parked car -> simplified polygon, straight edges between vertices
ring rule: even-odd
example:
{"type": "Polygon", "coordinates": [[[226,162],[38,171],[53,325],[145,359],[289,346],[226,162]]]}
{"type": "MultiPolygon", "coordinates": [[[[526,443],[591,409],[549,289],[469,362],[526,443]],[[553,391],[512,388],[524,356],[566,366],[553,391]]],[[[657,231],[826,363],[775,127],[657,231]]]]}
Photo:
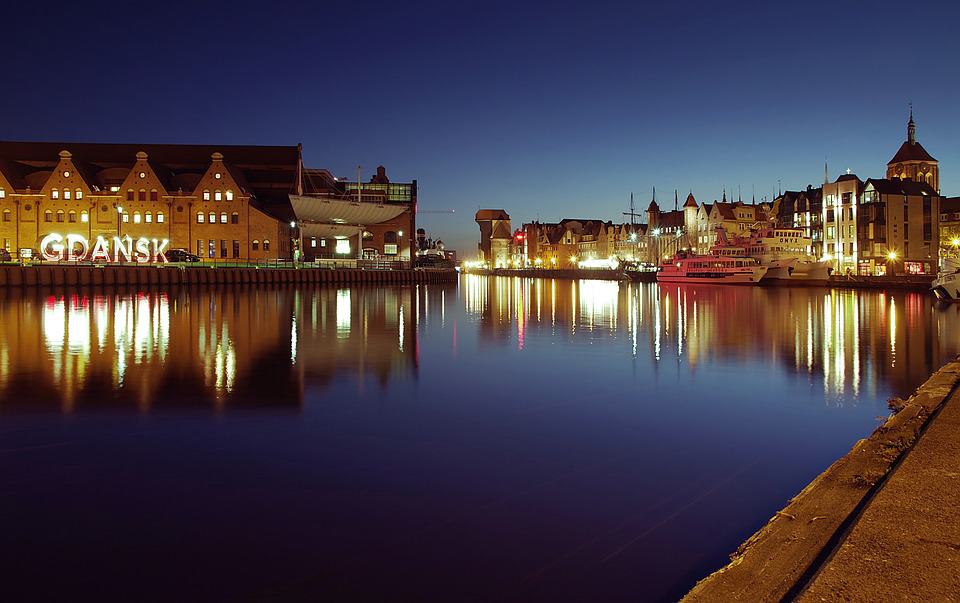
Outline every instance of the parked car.
{"type": "Polygon", "coordinates": [[[184,249],[173,249],[165,252],[165,255],[170,262],[187,262],[192,263],[200,261],[200,258],[196,255],[190,253],[184,249]]]}
{"type": "Polygon", "coordinates": [[[9,251],[3,248],[0,248],[0,262],[8,262],[12,261],[12,257],[9,251]]]}

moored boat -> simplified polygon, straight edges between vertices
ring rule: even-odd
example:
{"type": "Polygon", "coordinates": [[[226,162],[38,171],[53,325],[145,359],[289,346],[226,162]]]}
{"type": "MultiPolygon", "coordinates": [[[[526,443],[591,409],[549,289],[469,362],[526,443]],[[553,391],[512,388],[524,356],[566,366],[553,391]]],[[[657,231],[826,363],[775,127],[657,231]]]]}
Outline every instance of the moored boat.
{"type": "Polygon", "coordinates": [[[716,242],[711,249],[711,254],[720,257],[750,257],[758,260],[760,264],[768,268],[764,280],[822,281],[826,282],[830,275],[831,269],[829,262],[819,261],[810,255],[812,240],[799,228],[783,228],[770,225],[765,225],[752,230],[748,236],[736,236],[728,238],[723,227],[718,227],[716,242]]]}
{"type": "Polygon", "coordinates": [[[758,283],[767,272],[767,267],[761,266],[757,260],[749,257],[728,257],[708,255],[693,255],[681,252],[670,261],[662,264],[656,280],[661,282],[754,285],[758,283]]]}
{"type": "Polygon", "coordinates": [[[931,284],[931,290],[939,301],[956,301],[960,300],[960,260],[950,258],[944,260],[943,267],[931,284]]]}

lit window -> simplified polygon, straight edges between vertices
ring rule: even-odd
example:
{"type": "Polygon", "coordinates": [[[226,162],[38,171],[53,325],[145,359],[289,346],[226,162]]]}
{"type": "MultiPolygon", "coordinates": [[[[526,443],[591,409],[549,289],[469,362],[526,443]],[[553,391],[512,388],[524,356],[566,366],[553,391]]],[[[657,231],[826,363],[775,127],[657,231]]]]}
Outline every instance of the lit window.
{"type": "Polygon", "coordinates": [[[269,251],[270,249],[270,241],[268,240],[264,240],[263,243],[263,251],[269,251]]]}
{"type": "Polygon", "coordinates": [[[201,224],[205,222],[205,214],[201,212],[200,211],[197,215],[197,224],[201,224]]]}
{"type": "Polygon", "coordinates": [[[208,190],[204,190],[202,196],[203,200],[208,201],[210,200],[210,191],[208,190]]]}
{"type": "Polygon", "coordinates": [[[120,190],[119,186],[113,186],[109,187],[110,192],[117,192],[120,190]]]}
{"type": "Polygon", "coordinates": [[[210,211],[209,216],[209,223],[212,224],[216,224],[216,214],[210,211]]]}
{"type": "Polygon", "coordinates": [[[67,200],[71,199],[71,191],[67,189],[66,188],[63,192],[63,197],[66,201],[67,200]]]}
{"type": "Polygon", "coordinates": [[[222,194],[220,190],[216,190],[214,196],[214,200],[217,201],[221,201],[222,199],[222,194]]]}
{"type": "Polygon", "coordinates": [[[59,199],[59,190],[54,189],[52,190],[51,191],[51,198],[54,199],[59,199]]]}
{"type": "Polygon", "coordinates": [[[81,222],[84,223],[88,223],[89,221],[89,216],[87,211],[82,211],[80,215],[81,222]]]}
{"type": "Polygon", "coordinates": [[[317,248],[317,242],[316,238],[311,238],[311,247],[315,248],[316,246],[317,248]]]}
{"type": "Polygon", "coordinates": [[[227,213],[224,212],[220,214],[220,221],[222,224],[226,224],[228,222],[228,218],[227,213]]]}
{"type": "Polygon", "coordinates": [[[5,190],[4,188],[0,187],[0,198],[5,198],[6,195],[5,190]]]}
{"type": "Polygon", "coordinates": [[[340,254],[350,254],[350,243],[348,239],[337,239],[335,247],[335,253],[340,254]]]}
{"type": "Polygon", "coordinates": [[[123,213],[122,215],[122,219],[123,223],[129,223],[129,221],[130,215],[127,213],[123,213]]]}
{"type": "Polygon", "coordinates": [[[161,212],[157,212],[156,219],[157,223],[163,223],[165,218],[164,214],[161,212]]]}
{"type": "Polygon", "coordinates": [[[153,214],[150,212],[146,212],[144,216],[144,219],[145,223],[149,223],[148,224],[153,222],[153,214]]]}
{"type": "Polygon", "coordinates": [[[74,211],[70,211],[68,215],[68,221],[71,223],[76,223],[77,217],[77,213],[74,211]]]}
{"type": "Polygon", "coordinates": [[[225,197],[226,201],[232,201],[233,199],[233,194],[232,190],[227,190],[225,194],[225,197]]]}
{"type": "Polygon", "coordinates": [[[139,211],[133,213],[133,220],[134,224],[138,224],[141,223],[141,215],[139,211]]]}
{"type": "Polygon", "coordinates": [[[69,171],[64,171],[63,173],[63,177],[65,178],[69,178],[71,174],[69,171]]]}
{"type": "Polygon", "coordinates": [[[83,191],[79,189],[76,190],[75,198],[79,200],[83,198],[83,191]]]}

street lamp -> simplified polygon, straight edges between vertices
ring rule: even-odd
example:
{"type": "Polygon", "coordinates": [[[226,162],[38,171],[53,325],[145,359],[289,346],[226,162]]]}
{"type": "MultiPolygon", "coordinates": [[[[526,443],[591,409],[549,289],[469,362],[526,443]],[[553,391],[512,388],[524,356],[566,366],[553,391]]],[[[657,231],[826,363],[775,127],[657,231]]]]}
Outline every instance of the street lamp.
{"type": "Polygon", "coordinates": [[[121,236],[121,220],[123,212],[123,207],[118,205],[116,209],[117,209],[118,216],[117,218],[118,222],[117,235],[119,239],[121,236]]]}

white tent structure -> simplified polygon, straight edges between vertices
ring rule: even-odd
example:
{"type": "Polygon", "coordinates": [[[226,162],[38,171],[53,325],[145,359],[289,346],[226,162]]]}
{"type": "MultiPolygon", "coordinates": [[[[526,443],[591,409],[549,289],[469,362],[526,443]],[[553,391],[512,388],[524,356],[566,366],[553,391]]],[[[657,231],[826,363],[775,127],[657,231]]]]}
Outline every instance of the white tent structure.
{"type": "MultiPolygon", "coordinates": [[[[391,220],[408,210],[406,205],[389,204],[327,197],[296,195],[290,194],[289,198],[296,218],[296,224],[299,228],[301,240],[306,237],[342,239],[358,235],[358,240],[362,240],[362,234],[366,226],[377,224],[391,220]]],[[[362,251],[362,245],[358,245],[358,256],[362,251]]]]}

